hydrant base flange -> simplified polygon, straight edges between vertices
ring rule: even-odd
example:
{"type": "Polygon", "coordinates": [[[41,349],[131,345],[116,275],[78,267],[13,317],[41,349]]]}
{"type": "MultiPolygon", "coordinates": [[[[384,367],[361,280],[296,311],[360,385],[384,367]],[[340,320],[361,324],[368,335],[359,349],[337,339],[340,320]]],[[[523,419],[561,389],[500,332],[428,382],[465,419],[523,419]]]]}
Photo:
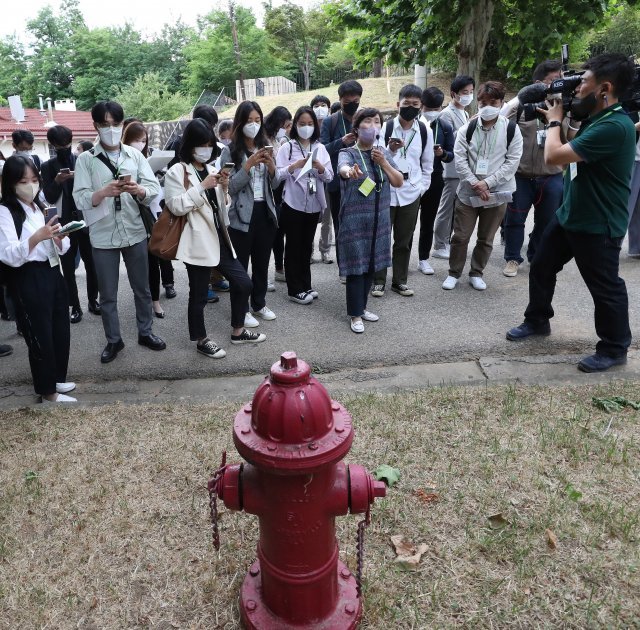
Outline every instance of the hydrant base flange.
{"type": "Polygon", "coordinates": [[[343,563],[338,560],[337,571],[339,592],[337,606],[331,615],[321,620],[316,620],[308,624],[293,624],[272,613],[262,600],[260,563],[257,559],[252,565],[244,580],[240,595],[240,609],[243,626],[249,630],[300,630],[304,628],[312,628],[316,630],[351,630],[357,627],[361,620],[362,614],[362,602],[357,593],[357,586],[355,578],[343,563]]]}

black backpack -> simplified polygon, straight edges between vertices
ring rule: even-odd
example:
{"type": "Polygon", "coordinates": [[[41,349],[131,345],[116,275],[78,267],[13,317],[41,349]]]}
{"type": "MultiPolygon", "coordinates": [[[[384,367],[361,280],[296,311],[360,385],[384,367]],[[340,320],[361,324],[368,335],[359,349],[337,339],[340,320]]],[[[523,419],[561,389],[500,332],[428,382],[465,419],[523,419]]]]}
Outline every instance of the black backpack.
{"type": "MultiPolygon", "coordinates": [[[[478,118],[475,118],[469,122],[466,133],[466,138],[467,144],[470,144],[472,138],[475,131],[477,127],[478,122],[478,118]]],[[[508,124],[507,131],[507,149],[508,149],[514,136],[517,124],[514,120],[510,120],[508,124]]]]}

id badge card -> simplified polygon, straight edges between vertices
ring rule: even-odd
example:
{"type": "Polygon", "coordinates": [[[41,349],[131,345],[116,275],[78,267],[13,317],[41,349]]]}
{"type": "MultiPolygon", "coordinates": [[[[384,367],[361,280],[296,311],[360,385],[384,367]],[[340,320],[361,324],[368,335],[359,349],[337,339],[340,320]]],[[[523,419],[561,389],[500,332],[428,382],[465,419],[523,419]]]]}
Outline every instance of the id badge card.
{"type": "Polygon", "coordinates": [[[546,136],[546,130],[538,130],[536,133],[537,139],[537,143],[538,147],[542,148],[545,146],[546,136]]]}
{"type": "Polygon", "coordinates": [[[488,159],[478,159],[476,166],[475,175],[488,175],[489,163],[488,159]]]}
{"type": "Polygon", "coordinates": [[[367,176],[361,185],[358,190],[367,198],[375,188],[375,182],[371,178],[367,176]]]}
{"type": "Polygon", "coordinates": [[[309,194],[316,194],[317,190],[317,181],[315,177],[310,177],[307,184],[309,194]]]}
{"type": "Polygon", "coordinates": [[[577,167],[577,163],[573,162],[569,164],[570,176],[571,181],[572,181],[577,177],[578,171],[577,167]]]}
{"type": "Polygon", "coordinates": [[[52,268],[60,265],[60,261],[58,251],[56,246],[52,239],[49,243],[51,247],[48,255],[48,259],[49,263],[52,268]]]}

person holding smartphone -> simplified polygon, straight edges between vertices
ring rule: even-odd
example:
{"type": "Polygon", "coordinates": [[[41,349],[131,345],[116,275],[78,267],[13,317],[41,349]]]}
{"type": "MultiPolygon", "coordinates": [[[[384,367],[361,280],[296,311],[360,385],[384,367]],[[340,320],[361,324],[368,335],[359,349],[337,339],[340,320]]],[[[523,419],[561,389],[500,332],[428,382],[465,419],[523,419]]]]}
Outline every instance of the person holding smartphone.
{"type": "Polygon", "coordinates": [[[67,288],[60,269],[60,257],[69,250],[69,239],[58,235],[60,227],[56,214],[45,222],[44,209],[38,198],[43,183],[32,161],[24,156],[11,156],[5,163],[1,179],[2,197],[0,201],[0,261],[4,266],[9,292],[16,309],[16,317],[29,351],[29,360],[35,392],[42,397],[42,402],[76,402],[75,398],[65,395],[75,388],[75,384],[67,381],[70,340],[67,288]]]}
{"type": "Polygon", "coordinates": [[[234,167],[229,183],[231,202],[229,209],[229,233],[238,258],[247,271],[251,259],[253,289],[250,298],[251,312],[247,311],[244,325],[249,328],[259,326],[256,316],[267,321],[276,319],[276,315],[266,304],[269,260],[278,224],[278,215],[273,193],[280,181],[275,162],[273,148],[269,146],[263,126],[263,115],[259,105],[252,101],[244,101],[238,107],[235,114],[231,145],[224,149],[221,158],[221,164],[233,163],[234,167]]]}

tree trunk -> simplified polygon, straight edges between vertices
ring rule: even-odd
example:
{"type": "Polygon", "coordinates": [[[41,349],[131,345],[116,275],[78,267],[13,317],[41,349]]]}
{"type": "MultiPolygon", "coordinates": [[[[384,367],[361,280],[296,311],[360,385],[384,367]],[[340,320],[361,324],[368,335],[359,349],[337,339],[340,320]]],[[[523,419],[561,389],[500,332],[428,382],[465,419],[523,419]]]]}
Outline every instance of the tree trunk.
{"type": "Polygon", "coordinates": [[[236,61],[238,68],[238,79],[240,87],[240,99],[236,94],[236,100],[242,101],[246,100],[246,95],[244,81],[244,76],[241,64],[241,54],[238,37],[235,13],[235,3],[231,0],[229,2],[229,13],[234,51],[236,61]]]}
{"type": "MultiPolygon", "coordinates": [[[[494,0],[478,0],[469,15],[462,28],[458,50],[458,67],[457,74],[469,75],[474,78],[477,87],[480,81],[480,72],[489,34],[491,30],[494,10],[494,0]]],[[[473,114],[477,108],[475,99],[472,105],[473,114]]]]}
{"type": "Polygon", "coordinates": [[[373,77],[376,78],[381,78],[382,76],[383,66],[383,62],[382,58],[378,58],[374,61],[373,68],[373,77]]]}
{"type": "Polygon", "coordinates": [[[305,60],[303,70],[304,79],[305,91],[310,91],[310,73],[311,71],[310,52],[308,49],[305,54],[305,60]]]}

